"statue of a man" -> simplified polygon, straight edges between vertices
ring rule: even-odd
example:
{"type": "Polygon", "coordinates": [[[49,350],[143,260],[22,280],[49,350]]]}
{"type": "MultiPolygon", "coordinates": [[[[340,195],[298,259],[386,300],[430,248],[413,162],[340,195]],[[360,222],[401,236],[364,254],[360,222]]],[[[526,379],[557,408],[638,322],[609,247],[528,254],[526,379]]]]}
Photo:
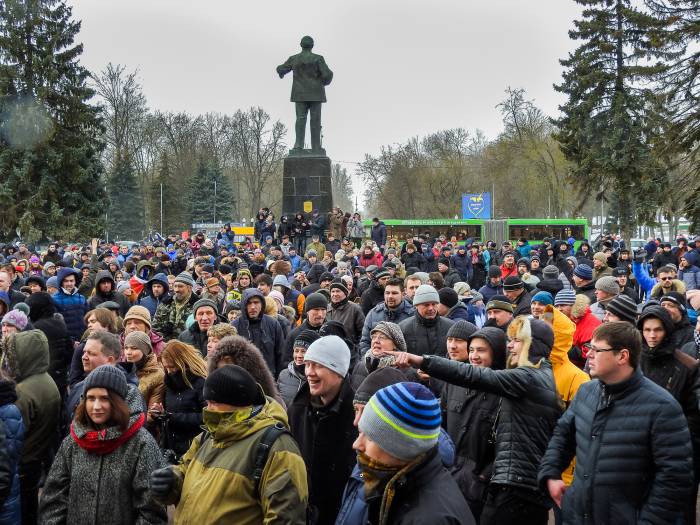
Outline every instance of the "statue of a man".
{"type": "Polygon", "coordinates": [[[296,138],[294,148],[291,153],[297,152],[301,153],[304,147],[304,143],[307,114],[311,113],[310,126],[312,152],[325,153],[321,146],[321,104],[326,102],[325,87],[330,84],[333,74],[326,64],[322,56],[312,53],[314,42],[310,36],[304,36],[300,44],[302,49],[301,53],[289,57],[285,63],[277,67],[277,72],[282,79],[286,74],[293,70],[293,82],[291,96],[291,100],[296,106],[296,122],[295,126],[296,138]]]}

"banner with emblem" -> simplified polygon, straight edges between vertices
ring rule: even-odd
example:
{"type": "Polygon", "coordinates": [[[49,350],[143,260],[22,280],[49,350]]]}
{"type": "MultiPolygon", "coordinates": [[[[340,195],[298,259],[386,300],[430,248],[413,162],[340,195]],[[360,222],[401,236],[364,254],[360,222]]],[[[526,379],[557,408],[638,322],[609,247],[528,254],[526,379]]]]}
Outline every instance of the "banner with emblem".
{"type": "Polygon", "coordinates": [[[491,195],[488,191],[483,193],[467,194],[462,194],[462,219],[491,219],[491,195]]]}

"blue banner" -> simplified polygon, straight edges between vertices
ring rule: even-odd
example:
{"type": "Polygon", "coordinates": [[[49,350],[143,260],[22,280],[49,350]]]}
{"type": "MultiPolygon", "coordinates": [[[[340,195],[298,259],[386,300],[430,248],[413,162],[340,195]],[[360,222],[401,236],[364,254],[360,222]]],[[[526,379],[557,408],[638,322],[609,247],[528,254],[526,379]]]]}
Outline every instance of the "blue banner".
{"type": "Polygon", "coordinates": [[[469,194],[462,194],[462,219],[491,219],[491,195],[488,191],[483,193],[469,194]]]}

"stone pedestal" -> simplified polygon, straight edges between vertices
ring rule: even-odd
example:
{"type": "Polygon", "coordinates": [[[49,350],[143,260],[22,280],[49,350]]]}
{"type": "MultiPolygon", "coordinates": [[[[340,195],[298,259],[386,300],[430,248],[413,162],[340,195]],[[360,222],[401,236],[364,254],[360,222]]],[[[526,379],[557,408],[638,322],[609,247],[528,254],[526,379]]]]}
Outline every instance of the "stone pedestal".
{"type": "Polygon", "coordinates": [[[304,201],[311,201],[312,209],[318,209],[321,214],[329,212],[332,207],[331,161],[327,156],[315,155],[285,156],[283,163],[283,190],[282,213],[291,217],[300,212],[304,212],[304,201]]]}

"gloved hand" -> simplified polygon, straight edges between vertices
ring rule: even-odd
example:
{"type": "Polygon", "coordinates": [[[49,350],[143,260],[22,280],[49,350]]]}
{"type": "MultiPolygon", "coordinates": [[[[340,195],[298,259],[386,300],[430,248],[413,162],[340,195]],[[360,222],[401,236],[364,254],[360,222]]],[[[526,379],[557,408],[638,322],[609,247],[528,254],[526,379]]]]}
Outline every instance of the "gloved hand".
{"type": "Polygon", "coordinates": [[[640,263],[640,264],[644,262],[645,259],[647,254],[646,250],[642,248],[634,252],[634,262],[640,263]]]}
{"type": "Polygon", "coordinates": [[[157,497],[166,497],[170,492],[175,481],[175,475],[171,467],[168,467],[156,470],[151,474],[150,489],[153,495],[157,497]]]}

